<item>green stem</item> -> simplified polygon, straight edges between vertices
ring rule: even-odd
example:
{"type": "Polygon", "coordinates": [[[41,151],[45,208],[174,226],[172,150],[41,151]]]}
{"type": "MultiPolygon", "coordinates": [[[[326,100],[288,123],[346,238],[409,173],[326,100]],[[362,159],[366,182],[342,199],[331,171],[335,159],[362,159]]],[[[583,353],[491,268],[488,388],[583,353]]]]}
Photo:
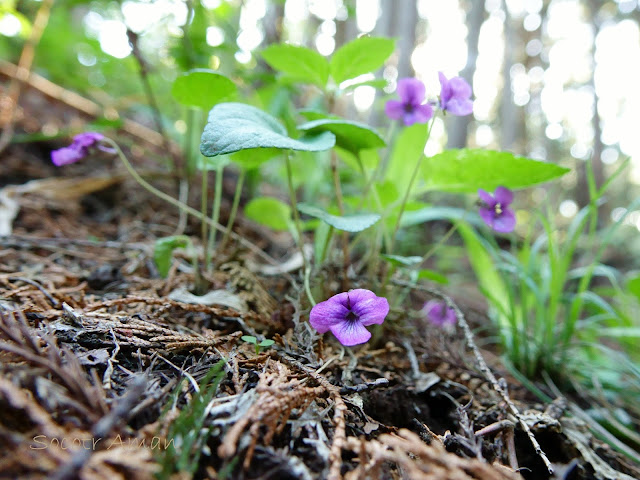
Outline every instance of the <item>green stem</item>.
{"type": "MultiPolygon", "coordinates": [[[[223,165],[216,167],[215,189],[211,220],[214,223],[218,224],[220,212],[222,192],[224,166],[223,165]]],[[[209,239],[207,249],[209,258],[211,258],[214,249],[217,231],[213,228],[209,233],[209,239]]],[[[211,263],[207,267],[210,272],[211,270],[211,263]]]]}
{"type": "Polygon", "coordinates": [[[402,216],[404,212],[410,193],[412,187],[418,172],[424,156],[422,153],[417,161],[404,195],[396,221],[392,235],[390,244],[389,249],[389,254],[393,254],[394,249],[397,235],[400,225],[402,216]]]}
{"type": "MultiPolygon", "coordinates": [[[[331,169],[333,177],[334,185],[339,212],[341,216],[344,216],[345,212],[344,204],[339,174],[337,164],[337,157],[335,151],[331,151],[331,169]]],[[[343,269],[342,290],[347,290],[347,272],[349,261],[349,239],[347,231],[343,231],[341,237],[343,256],[343,269]]]]}
{"type": "MultiPolygon", "coordinates": [[[[414,183],[421,165],[424,155],[422,152],[417,161],[404,195],[392,235],[391,242],[389,250],[389,254],[393,254],[397,233],[399,229],[401,221],[413,184],[414,183]]],[[[429,124],[428,129],[427,138],[425,142],[425,146],[429,139],[433,124],[436,117],[434,114],[434,116],[429,124]]]]}
{"type": "Polygon", "coordinates": [[[293,214],[296,231],[298,237],[297,242],[302,256],[303,264],[303,275],[305,279],[305,291],[309,300],[312,305],[315,305],[316,303],[311,293],[308,283],[308,279],[310,275],[310,268],[308,264],[304,249],[304,245],[301,225],[299,213],[297,209],[297,200],[295,190],[293,184],[293,179],[289,152],[285,151],[285,160],[289,193],[293,214]]]}
{"type": "MultiPolygon", "coordinates": [[[[207,217],[207,206],[208,184],[208,172],[205,168],[201,172],[202,179],[201,188],[201,212],[203,216],[207,217]]],[[[209,265],[210,259],[210,251],[206,248],[207,244],[207,240],[208,226],[206,222],[201,222],[201,239],[202,247],[205,253],[205,265],[209,265]]]]}
{"type": "Polygon", "coordinates": [[[234,224],[240,200],[246,173],[246,169],[241,169],[237,182],[233,200],[229,218],[227,224],[227,228],[221,241],[220,250],[222,251],[226,245],[228,241],[230,233],[234,224]]]}
{"type": "Polygon", "coordinates": [[[421,263],[423,263],[442,245],[446,242],[457,229],[457,223],[454,223],[438,243],[437,243],[428,251],[424,255],[421,260],[421,263]]]}
{"type": "MultiPolygon", "coordinates": [[[[179,209],[184,212],[193,216],[203,222],[206,222],[210,227],[222,232],[226,232],[226,227],[214,222],[197,210],[179,201],[154,187],[141,177],[134,168],[116,143],[112,140],[105,137],[102,141],[113,148],[125,167],[129,173],[139,185],[149,192],[179,209]]],[[[257,246],[241,236],[231,232],[230,237],[254,253],[273,265],[278,266],[281,264],[257,246]]],[[[296,282],[288,275],[288,280],[295,285],[296,282]]]]}

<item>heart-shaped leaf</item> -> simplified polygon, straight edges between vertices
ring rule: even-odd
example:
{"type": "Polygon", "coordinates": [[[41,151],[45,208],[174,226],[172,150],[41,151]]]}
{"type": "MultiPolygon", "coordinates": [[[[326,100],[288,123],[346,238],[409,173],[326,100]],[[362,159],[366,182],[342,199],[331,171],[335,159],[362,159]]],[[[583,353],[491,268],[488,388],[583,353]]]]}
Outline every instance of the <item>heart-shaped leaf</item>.
{"type": "Polygon", "coordinates": [[[274,117],[255,107],[239,103],[222,103],[217,105],[210,111],[207,124],[202,135],[200,148],[203,155],[208,157],[232,153],[242,150],[260,148],[274,148],[307,151],[321,151],[331,149],[335,144],[335,136],[330,132],[324,132],[297,139],[289,138],[285,129],[274,117]]]}
{"type": "Polygon", "coordinates": [[[275,230],[282,230],[286,231],[292,223],[291,216],[291,209],[289,205],[275,198],[269,197],[260,197],[252,200],[245,206],[245,216],[252,220],[275,230]]]}
{"type": "Polygon", "coordinates": [[[501,185],[511,189],[526,187],[551,180],[566,174],[570,170],[554,164],[516,156],[509,152],[502,152],[480,149],[455,149],[445,151],[422,161],[422,176],[425,183],[424,190],[465,193],[476,193],[479,188],[491,191],[501,185]]]}
{"type": "Polygon", "coordinates": [[[344,216],[339,216],[333,215],[317,207],[300,202],[297,206],[299,211],[313,217],[318,218],[335,228],[339,230],[350,232],[359,232],[368,228],[381,219],[380,215],[376,214],[360,214],[344,216]]]}
{"type": "Polygon", "coordinates": [[[330,65],[331,74],[336,83],[339,84],[346,80],[351,79],[363,74],[373,72],[382,66],[387,58],[393,53],[395,46],[395,40],[387,38],[373,37],[363,36],[347,43],[336,51],[331,58],[330,65]]]}
{"type": "Polygon", "coordinates": [[[326,86],[329,75],[329,63],[322,55],[306,47],[286,44],[280,44],[278,45],[271,45],[262,51],[262,55],[267,64],[276,70],[285,73],[289,79],[315,84],[322,88],[326,86]]]}
{"type": "Polygon", "coordinates": [[[214,105],[232,94],[236,92],[236,85],[229,79],[225,76],[211,70],[203,69],[194,69],[178,77],[174,82],[172,88],[172,94],[177,101],[184,105],[200,108],[204,110],[208,110],[214,105]]]}
{"type": "Polygon", "coordinates": [[[310,121],[299,126],[299,130],[315,133],[325,131],[331,131],[336,137],[336,144],[340,147],[357,154],[361,150],[365,149],[382,147],[386,145],[381,136],[367,125],[356,122],[343,119],[329,118],[323,118],[310,121]]]}

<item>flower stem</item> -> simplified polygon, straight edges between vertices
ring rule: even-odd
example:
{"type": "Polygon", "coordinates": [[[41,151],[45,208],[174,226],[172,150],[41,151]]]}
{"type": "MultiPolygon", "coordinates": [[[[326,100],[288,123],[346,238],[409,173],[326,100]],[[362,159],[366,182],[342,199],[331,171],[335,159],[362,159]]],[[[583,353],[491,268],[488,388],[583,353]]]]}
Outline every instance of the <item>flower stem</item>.
{"type": "MultiPolygon", "coordinates": [[[[345,212],[344,204],[340,180],[337,165],[337,157],[335,151],[331,151],[331,167],[339,212],[341,216],[344,216],[345,212]]],[[[347,272],[349,261],[349,248],[348,241],[349,243],[348,232],[343,231],[341,236],[343,256],[343,267],[342,290],[347,290],[348,288],[347,272]]]]}
{"type": "Polygon", "coordinates": [[[308,264],[304,249],[304,244],[299,213],[297,209],[297,202],[296,193],[293,185],[293,181],[291,165],[289,151],[285,151],[285,160],[287,175],[288,186],[293,214],[295,227],[298,238],[296,240],[302,256],[303,264],[303,271],[305,292],[312,306],[316,304],[309,287],[310,267],[308,264]]]}
{"type": "MultiPolygon", "coordinates": [[[[226,227],[214,222],[197,210],[179,201],[154,187],[141,177],[133,167],[118,145],[111,139],[105,137],[102,141],[113,148],[129,173],[139,185],[149,192],[172,205],[182,211],[193,216],[203,222],[206,222],[210,227],[222,232],[226,232],[226,227]]],[[[271,264],[277,266],[281,264],[257,246],[239,235],[231,232],[230,236],[239,243],[271,264]]],[[[287,275],[288,280],[294,285],[296,285],[295,280],[289,275],[287,275]]]]}
{"type": "Polygon", "coordinates": [[[244,181],[246,174],[246,169],[241,169],[237,182],[231,209],[229,217],[227,224],[227,228],[221,241],[220,248],[219,246],[221,252],[226,245],[228,241],[230,233],[234,224],[240,200],[242,192],[244,181]]]}
{"type": "MultiPolygon", "coordinates": [[[[201,188],[201,204],[200,206],[202,215],[206,217],[207,215],[207,206],[208,184],[208,170],[204,169],[201,172],[202,179],[201,188]]],[[[208,224],[205,222],[201,222],[201,239],[202,247],[205,253],[205,265],[209,265],[210,259],[211,259],[209,250],[206,248],[207,242],[208,224]]]]}
{"type": "MultiPolygon", "coordinates": [[[[424,157],[424,153],[421,153],[417,161],[406,189],[400,208],[394,229],[392,235],[388,253],[393,255],[393,252],[397,235],[400,225],[402,216],[404,212],[413,185],[419,171],[422,160],[424,157]]],[[[436,117],[435,114],[431,120],[428,127],[427,139],[425,141],[425,146],[429,139],[433,124],[436,117]]]]}
{"type": "MultiPolygon", "coordinates": [[[[220,212],[223,182],[223,176],[224,166],[222,165],[216,168],[215,188],[213,205],[212,207],[211,222],[218,224],[220,212]]],[[[211,229],[209,233],[209,239],[207,249],[209,259],[211,257],[214,250],[217,231],[215,229],[211,229]]],[[[207,265],[207,270],[211,273],[212,266],[209,262],[207,265]]]]}

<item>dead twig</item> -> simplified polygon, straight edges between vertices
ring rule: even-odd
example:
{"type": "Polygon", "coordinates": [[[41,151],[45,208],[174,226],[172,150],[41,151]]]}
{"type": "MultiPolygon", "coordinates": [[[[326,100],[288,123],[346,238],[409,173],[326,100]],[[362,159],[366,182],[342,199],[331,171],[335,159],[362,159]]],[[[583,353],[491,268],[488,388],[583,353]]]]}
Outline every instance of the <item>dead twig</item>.
{"type": "Polygon", "coordinates": [[[435,289],[422,285],[417,285],[407,282],[399,280],[392,280],[397,285],[425,291],[444,300],[448,307],[452,308],[456,315],[457,321],[463,331],[467,345],[473,353],[479,368],[486,378],[491,384],[493,388],[501,397],[510,413],[517,419],[519,424],[528,437],[536,453],[541,458],[551,476],[553,473],[553,466],[539,444],[532,431],[506,391],[488,366],[474,340],[474,337],[468,324],[462,312],[449,296],[435,289]]]}

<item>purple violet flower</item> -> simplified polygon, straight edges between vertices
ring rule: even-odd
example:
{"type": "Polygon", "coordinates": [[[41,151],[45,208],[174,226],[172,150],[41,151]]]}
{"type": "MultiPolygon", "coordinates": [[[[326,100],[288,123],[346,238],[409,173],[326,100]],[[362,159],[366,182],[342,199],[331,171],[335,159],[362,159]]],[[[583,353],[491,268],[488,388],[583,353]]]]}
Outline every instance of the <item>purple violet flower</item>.
{"type": "Polygon", "coordinates": [[[85,132],[75,136],[70,146],[51,151],[51,159],[55,166],[62,166],[77,162],[88,156],[91,150],[95,147],[105,151],[113,151],[110,149],[98,146],[98,143],[105,138],[102,134],[94,132],[85,132]]]}
{"type": "Polygon", "coordinates": [[[485,223],[496,232],[505,233],[513,231],[515,227],[516,221],[515,213],[509,207],[513,200],[513,193],[507,188],[502,186],[498,186],[495,191],[494,196],[482,189],[478,189],[478,194],[483,204],[479,211],[480,216],[485,223]]]}
{"type": "Polygon", "coordinates": [[[364,289],[355,289],[335,295],[329,299],[315,305],[310,312],[310,325],[322,334],[330,330],[343,346],[351,346],[365,343],[371,338],[371,334],[365,327],[374,324],[382,324],[389,311],[389,305],[387,299],[383,297],[378,297],[371,291],[364,289]]]}
{"type": "Polygon", "coordinates": [[[398,81],[397,92],[401,100],[388,100],[385,106],[385,112],[388,117],[392,119],[402,119],[405,126],[409,126],[415,123],[426,123],[433,115],[433,107],[428,103],[423,103],[425,99],[425,86],[421,81],[415,78],[403,78],[398,81]]]}
{"type": "Polygon", "coordinates": [[[473,102],[470,98],[472,94],[472,90],[469,84],[461,77],[455,77],[449,80],[446,77],[442,72],[439,72],[439,78],[441,86],[440,101],[440,108],[445,111],[457,116],[463,116],[471,114],[473,110],[473,102]]]}
{"type": "Polygon", "coordinates": [[[422,310],[422,311],[430,322],[434,325],[439,327],[452,326],[456,324],[457,318],[454,309],[447,306],[445,302],[441,301],[431,300],[426,302],[422,310]]]}

